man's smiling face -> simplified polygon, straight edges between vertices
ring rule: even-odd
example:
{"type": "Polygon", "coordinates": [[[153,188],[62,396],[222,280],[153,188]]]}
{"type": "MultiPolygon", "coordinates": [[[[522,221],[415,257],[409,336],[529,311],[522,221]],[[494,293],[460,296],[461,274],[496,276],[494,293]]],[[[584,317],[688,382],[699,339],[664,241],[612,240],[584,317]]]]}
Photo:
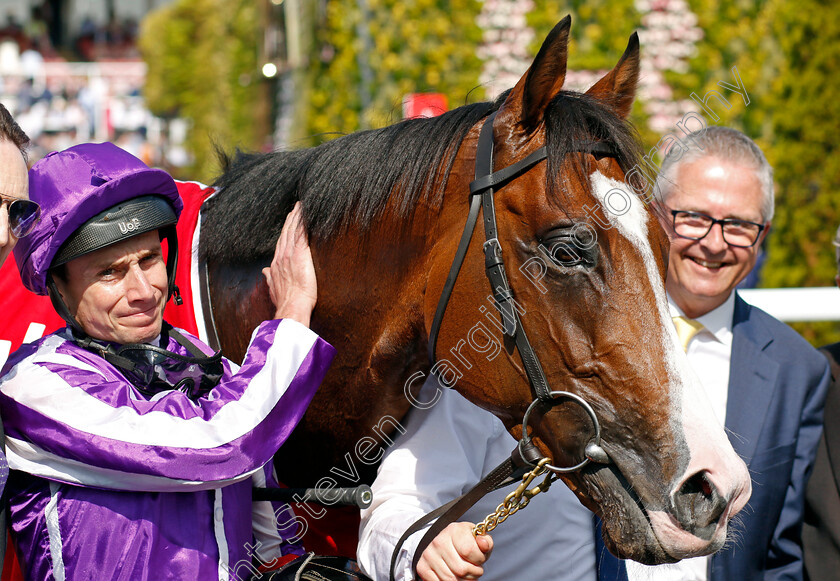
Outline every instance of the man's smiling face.
{"type": "MultiPolygon", "coordinates": [[[[733,247],[724,241],[721,226],[716,223],[705,238],[695,241],[675,236],[669,223],[665,227],[671,234],[671,246],[666,287],[673,300],[689,317],[696,318],[721,305],[740,281],[747,276],[755,264],[760,245],[767,231],[766,227],[757,243],[749,248],[733,247]]],[[[731,218],[763,223],[762,208],[763,196],[759,180],[754,169],[712,156],[707,156],[682,165],[678,169],[676,179],[665,202],[668,208],[699,212],[718,219],[731,218]]],[[[671,214],[665,210],[664,215],[670,220],[671,214]]]]}

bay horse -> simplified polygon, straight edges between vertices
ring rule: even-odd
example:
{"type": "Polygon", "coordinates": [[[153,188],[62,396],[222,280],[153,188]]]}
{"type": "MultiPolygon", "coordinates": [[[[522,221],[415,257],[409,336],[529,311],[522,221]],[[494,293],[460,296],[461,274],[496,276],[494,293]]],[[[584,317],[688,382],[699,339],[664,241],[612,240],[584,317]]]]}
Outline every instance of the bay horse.
{"type": "Polygon", "coordinates": [[[745,505],[751,488],[748,473],[715,420],[675,335],[663,287],[669,243],[652,205],[631,194],[625,176],[640,157],[640,145],[628,119],[639,76],[639,44],[635,34],[617,65],[585,93],[564,90],[570,18],[566,17],[549,34],[528,71],[512,89],[493,103],[467,104],[435,118],[406,120],[386,128],[354,133],[310,149],[236,156],[216,183],[220,190],[203,209],[199,255],[206,261],[212,310],[223,349],[229,358],[242,358],[252,329],[274,313],[260,269],[269,264],[285,215],[301,200],[320,289],[311,327],[337,348],[338,355],[303,420],[275,460],[282,478],[289,486],[313,485],[338,471],[371,470],[382,451],[373,444],[391,441],[386,427],[396,431],[433,364],[442,382],[500,418],[516,439],[529,429],[539,449],[557,465],[586,464],[561,476],[583,504],[601,516],[606,544],[617,555],[653,564],[714,552],[725,543],[728,520],[745,505]],[[497,186],[494,202],[498,233],[490,240],[472,234],[438,328],[434,318],[470,209],[479,133],[487,123],[493,169],[525,164],[497,186]],[[505,315],[513,312],[532,343],[549,390],[571,392],[590,406],[592,417],[568,401],[544,411],[542,419],[523,429],[523,417],[535,399],[529,376],[506,329],[505,315]],[[487,281],[483,246],[493,243],[500,252],[511,290],[506,298],[487,281]],[[592,438],[593,420],[599,424],[601,450],[587,461],[582,445],[592,438]],[[625,204],[609,199],[623,191],[625,204]]]}

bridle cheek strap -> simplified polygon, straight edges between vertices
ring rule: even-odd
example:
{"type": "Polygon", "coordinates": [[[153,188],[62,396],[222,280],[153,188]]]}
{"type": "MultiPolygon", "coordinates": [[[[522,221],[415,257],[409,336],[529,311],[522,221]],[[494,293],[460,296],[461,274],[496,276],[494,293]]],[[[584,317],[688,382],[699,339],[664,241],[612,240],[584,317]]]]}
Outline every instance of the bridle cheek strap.
{"type": "MultiPolygon", "coordinates": [[[[412,562],[412,570],[416,571],[416,566],[423,551],[446,526],[459,518],[482,497],[489,492],[512,483],[523,471],[525,466],[533,468],[543,457],[528,435],[528,417],[539,404],[551,407],[563,399],[570,399],[581,405],[593,422],[595,435],[586,447],[584,460],[574,466],[566,468],[547,465],[555,473],[578,471],[591,461],[607,464],[610,460],[600,444],[600,426],[593,409],[581,397],[568,392],[551,390],[539,361],[525,333],[505,270],[498,234],[493,195],[494,189],[526,171],[547,157],[545,145],[519,161],[493,173],[493,151],[494,147],[493,124],[497,111],[486,118],[480,131],[476,153],[475,179],[470,185],[471,201],[467,221],[435,312],[429,336],[430,363],[434,367],[436,356],[436,344],[445,311],[475,229],[479,210],[483,210],[485,238],[483,246],[485,257],[485,271],[491,286],[494,302],[499,312],[505,335],[513,340],[522,360],[529,383],[536,398],[528,408],[523,421],[523,436],[511,457],[493,470],[467,493],[424,516],[412,525],[396,544],[391,560],[390,579],[394,580],[394,570],[402,545],[413,534],[437,519],[424,535],[417,547],[412,562]]],[[[581,141],[575,151],[604,155],[615,155],[615,151],[607,142],[581,141]]]]}
{"type": "MultiPolygon", "coordinates": [[[[483,246],[485,257],[485,271],[491,286],[495,305],[499,312],[505,335],[513,340],[520,354],[530,384],[537,399],[543,401],[551,401],[551,391],[539,362],[521,324],[516,303],[505,272],[501,246],[498,240],[494,201],[494,188],[503,185],[547,158],[547,146],[541,147],[519,161],[497,171],[493,172],[493,154],[494,146],[493,123],[498,110],[486,118],[480,131],[476,152],[475,179],[470,185],[471,203],[466,223],[434,315],[429,337],[429,350],[430,364],[434,366],[436,359],[436,345],[445,311],[475,229],[479,210],[483,209],[485,238],[483,246]]],[[[614,146],[602,141],[581,140],[575,147],[575,151],[608,156],[617,156],[614,146]]]]}
{"type": "MultiPolygon", "coordinates": [[[[481,195],[485,237],[483,248],[485,255],[485,272],[491,286],[495,306],[499,311],[505,335],[513,339],[520,354],[532,390],[537,399],[548,402],[551,398],[551,392],[541,366],[524,331],[506,274],[498,234],[494,201],[494,189],[492,185],[474,188],[475,181],[471,186],[471,195],[481,195]]],[[[483,179],[490,183],[501,184],[529,168],[534,164],[545,158],[545,147],[537,151],[540,155],[529,154],[522,162],[531,160],[529,164],[512,165],[494,174],[492,170],[494,142],[492,124],[495,113],[483,125],[479,138],[476,156],[476,181],[483,179]]]]}
{"type": "Polygon", "coordinates": [[[499,310],[502,326],[506,335],[514,341],[522,359],[527,376],[537,399],[547,401],[551,399],[549,388],[542,369],[521,324],[514,299],[505,271],[501,247],[498,240],[493,196],[495,187],[503,184],[524,172],[546,158],[546,148],[542,147],[521,160],[494,173],[492,169],[494,141],[493,122],[498,112],[494,112],[486,118],[480,131],[476,153],[475,179],[470,185],[471,202],[468,218],[438,304],[430,332],[429,345],[430,363],[434,365],[436,358],[436,344],[444,314],[474,231],[479,209],[483,209],[485,238],[483,246],[485,257],[485,271],[491,286],[495,306],[499,310]]]}

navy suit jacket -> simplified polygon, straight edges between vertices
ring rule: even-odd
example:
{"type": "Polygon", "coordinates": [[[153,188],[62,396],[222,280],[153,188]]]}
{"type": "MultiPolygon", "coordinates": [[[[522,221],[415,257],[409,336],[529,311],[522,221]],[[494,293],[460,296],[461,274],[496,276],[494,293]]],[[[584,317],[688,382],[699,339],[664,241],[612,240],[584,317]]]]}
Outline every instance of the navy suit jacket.
{"type": "Polygon", "coordinates": [[[736,540],[712,557],[710,581],[803,579],[803,567],[801,533],[804,510],[805,487],[812,469],[822,429],[823,408],[830,379],[829,367],[824,357],[789,327],[757,308],[751,306],[736,295],[733,329],[733,342],[725,426],[734,449],[747,463],[753,483],[751,500],[734,522],[736,540]]]}
{"type": "MultiPolygon", "coordinates": [[[[748,466],[752,480],[752,495],[748,504],[732,522],[733,538],[726,547],[712,557],[709,581],[803,580],[802,544],[801,539],[805,486],[811,471],[822,429],[823,406],[830,379],[829,369],[825,358],[789,327],[761,310],[748,304],[736,294],[733,322],[733,341],[725,423],[730,442],[748,466]]],[[[608,557],[602,555],[601,560],[611,579],[621,579],[623,575],[614,573],[608,557]]]]}

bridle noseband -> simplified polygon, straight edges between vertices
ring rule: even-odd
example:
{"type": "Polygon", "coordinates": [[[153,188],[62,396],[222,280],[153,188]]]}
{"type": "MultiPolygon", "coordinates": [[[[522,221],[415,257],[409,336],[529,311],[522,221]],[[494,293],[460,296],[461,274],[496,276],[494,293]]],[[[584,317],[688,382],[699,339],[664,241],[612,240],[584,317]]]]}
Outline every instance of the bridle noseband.
{"type": "MultiPolygon", "coordinates": [[[[467,221],[435,312],[429,338],[429,350],[432,366],[435,362],[436,344],[445,311],[477,222],[479,209],[483,209],[485,269],[501,319],[505,336],[513,341],[519,353],[535,399],[528,407],[523,419],[523,433],[519,445],[520,452],[533,445],[528,434],[528,421],[534,408],[541,406],[555,407],[562,400],[571,400],[581,406],[593,422],[594,435],[585,448],[585,458],[573,467],[559,467],[548,464],[547,468],[557,473],[573,472],[582,468],[590,462],[609,463],[610,459],[600,442],[600,425],[592,407],[580,396],[566,391],[552,391],[536,354],[527,337],[513,302],[513,293],[508,281],[498,235],[494,201],[494,188],[502,185],[525,172],[547,157],[546,146],[541,147],[523,159],[497,171],[493,172],[493,123],[498,110],[486,118],[479,135],[475,166],[475,179],[470,185],[471,202],[467,221]]],[[[574,151],[614,156],[614,149],[607,143],[599,141],[581,141],[574,151]]]]}

